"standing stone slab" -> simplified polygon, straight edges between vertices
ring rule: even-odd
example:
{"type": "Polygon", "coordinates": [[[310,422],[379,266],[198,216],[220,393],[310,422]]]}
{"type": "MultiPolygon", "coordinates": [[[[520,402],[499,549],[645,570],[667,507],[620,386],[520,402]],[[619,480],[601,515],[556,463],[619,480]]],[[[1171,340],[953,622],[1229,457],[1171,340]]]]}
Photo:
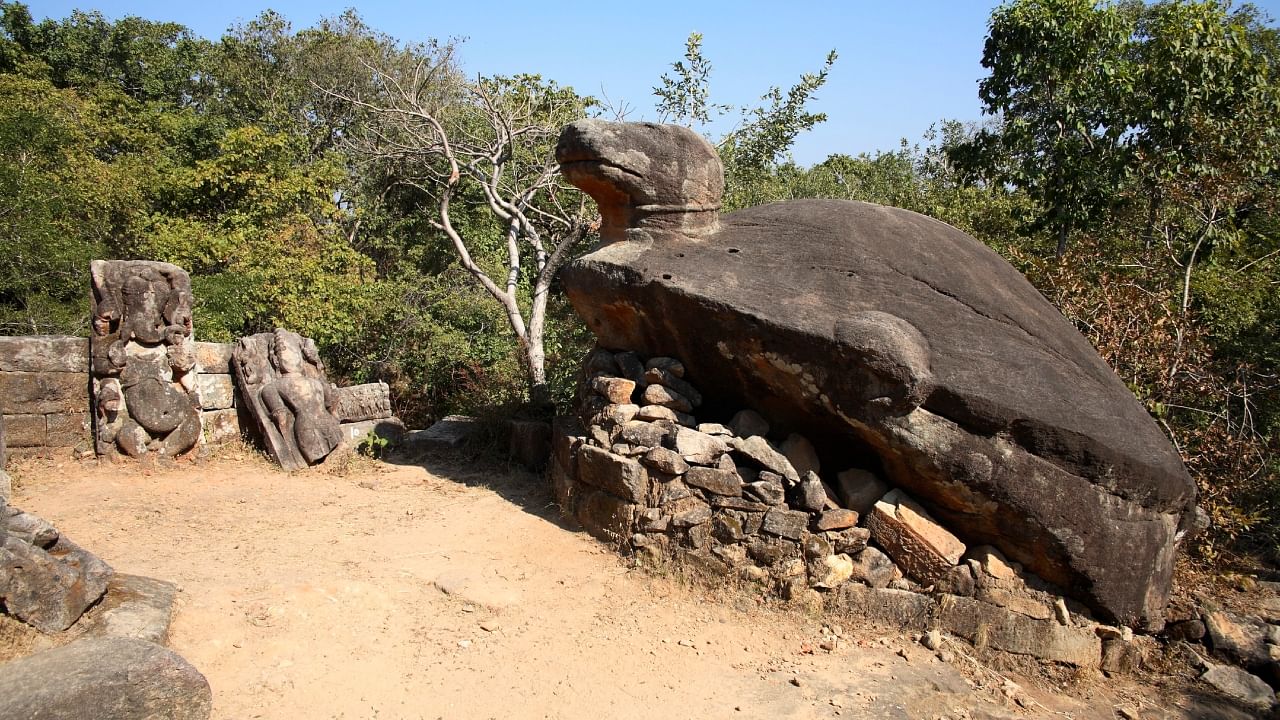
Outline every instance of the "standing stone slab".
{"type": "Polygon", "coordinates": [[[941,580],[957,564],[967,548],[957,538],[932,520],[924,510],[900,491],[894,490],[877,503],[866,520],[872,539],[910,575],[920,581],[933,582],[941,580]]]}
{"type": "Polygon", "coordinates": [[[190,450],[201,440],[195,346],[192,336],[192,294],[188,273],[172,264],[147,261],[94,260],[90,266],[93,305],[92,334],[89,344],[96,446],[98,454],[114,454],[118,449],[135,458],[151,452],[172,457],[190,450]]]}
{"type": "Polygon", "coordinates": [[[211,689],[203,675],[179,655],[154,643],[128,638],[85,638],[64,646],[0,665],[0,720],[60,720],[86,718],[97,720],[207,720],[212,708],[211,689]]]}
{"type": "Polygon", "coordinates": [[[340,445],[343,439],[339,419],[336,415],[337,401],[333,386],[325,378],[323,364],[313,341],[290,331],[278,329],[271,333],[262,333],[239,339],[233,355],[233,368],[242,401],[262,434],[268,451],[285,470],[294,471],[319,462],[340,445]]]}

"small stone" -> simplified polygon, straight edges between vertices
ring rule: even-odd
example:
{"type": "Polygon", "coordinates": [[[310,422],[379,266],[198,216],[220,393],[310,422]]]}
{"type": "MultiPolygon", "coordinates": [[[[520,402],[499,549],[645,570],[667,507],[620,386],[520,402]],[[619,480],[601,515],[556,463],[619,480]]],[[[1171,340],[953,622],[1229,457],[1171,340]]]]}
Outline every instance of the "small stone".
{"type": "Polygon", "coordinates": [[[788,510],[783,507],[775,507],[765,514],[762,526],[762,531],[771,534],[798,541],[803,535],[808,524],[808,513],[788,510]]]}
{"type": "Polygon", "coordinates": [[[771,566],[775,565],[785,558],[797,551],[795,544],[775,538],[757,538],[748,544],[747,549],[751,557],[762,564],[771,566]]]}
{"type": "Polygon", "coordinates": [[[782,505],[785,501],[785,491],[779,477],[778,481],[766,480],[760,480],[745,485],[745,491],[767,505],[782,505]]]}
{"type": "Polygon", "coordinates": [[[658,508],[646,508],[639,513],[637,519],[639,529],[643,532],[665,532],[671,524],[671,517],[658,508]]]}
{"type": "Polygon", "coordinates": [[[681,480],[675,479],[663,483],[660,495],[660,504],[665,507],[669,504],[692,496],[692,492],[681,480]]]}
{"type": "Polygon", "coordinates": [[[632,380],[616,377],[598,376],[590,380],[590,386],[592,391],[614,404],[631,404],[632,394],[636,388],[636,383],[632,380]]]}
{"type": "Polygon", "coordinates": [[[820,462],[815,449],[810,441],[800,434],[792,433],[782,442],[780,449],[783,454],[802,477],[811,472],[816,474],[820,472],[820,462]]]}
{"type": "Polygon", "coordinates": [[[689,468],[683,479],[687,485],[703,489],[714,494],[733,497],[741,495],[742,483],[736,472],[731,472],[714,468],[697,466],[689,468]]]}
{"type": "Polygon", "coordinates": [[[680,639],[677,644],[682,647],[686,647],[691,648],[695,647],[695,643],[689,640],[685,639],[680,639]]]}
{"type": "Polygon", "coordinates": [[[659,368],[652,368],[647,370],[644,377],[649,386],[660,385],[670,390],[677,395],[686,398],[692,407],[699,407],[703,401],[700,393],[694,386],[682,379],[659,368]]]}
{"type": "Polygon", "coordinates": [[[942,648],[943,638],[941,632],[937,630],[931,630],[922,637],[921,642],[926,648],[932,651],[938,651],[942,648]]]}
{"type": "Polygon", "coordinates": [[[658,405],[647,405],[640,408],[635,419],[650,421],[667,420],[686,427],[692,427],[696,425],[696,419],[690,414],[675,411],[669,408],[658,405]]]}
{"type": "Polygon", "coordinates": [[[479,627],[483,630],[491,633],[496,632],[501,629],[501,625],[498,621],[490,619],[479,623],[479,627]]]}
{"type": "Polygon", "coordinates": [[[641,399],[647,405],[657,405],[669,408],[677,412],[690,413],[693,408],[691,401],[687,398],[671,389],[660,385],[649,385],[644,389],[641,399]]]}
{"type": "Polygon", "coordinates": [[[472,645],[472,641],[468,639],[458,640],[457,644],[460,648],[464,649],[468,648],[472,645]]]}
{"type": "Polygon", "coordinates": [[[642,456],[639,462],[652,469],[664,473],[677,476],[682,475],[689,470],[689,466],[677,452],[663,447],[653,447],[642,456]]]}
{"type": "Polygon", "coordinates": [[[945,577],[937,581],[937,591],[945,593],[965,597],[972,597],[976,590],[976,584],[970,566],[966,564],[962,564],[951,569],[945,577]]]}
{"type": "Polygon", "coordinates": [[[755,435],[748,437],[739,437],[730,439],[730,446],[737,452],[766,469],[782,476],[795,484],[800,481],[800,476],[785,457],[775,449],[763,436],[755,435]]]}
{"type": "Polygon", "coordinates": [[[804,477],[799,484],[796,492],[794,505],[799,508],[811,512],[820,512],[825,504],[826,496],[821,481],[815,473],[809,472],[804,477]]]}
{"type": "Polygon", "coordinates": [[[615,354],[615,360],[621,372],[622,376],[635,382],[637,387],[643,387],[644,383],[644,366],[635,352],[628,351],[615,354]]]}
{"type": "Polygon", "coordinates": [[[981,546],[974,548],[968,556],[978,561],[984,573],[998,580],[1012,581],[1019,579],[1018,570],[1005,557],[1000,551],[991,546],[981,546]]]}
{"type": "Polygon", "coordinates": [[[1060,625],[1070,625],[1070,614],[1064,599],[1060,597],[1054,602],[1054,612],[1055,618],[1060,625]]]}
{"type": "Polygon", "coordinates": [[[744,438],[756,435],[763,436],[768,434],[770,427],[768,422],[755,411],[748,409],[737,412],[729,423],[729,427],[736,436],[744,438]]]}
{"type": "Polygon", "coordinates": [[[713,520],[712,532],[714,537],[723,543],[730,544],[743,541],[746,536],[741,521],[737,518],[726,513],[717,513],[713,520]]]}
{"type": "Polygon", "coordinates": [[[834,552],[848,554],[852,556],[866,548],[870,533],[866,528],[853,527],[840,531],[829,531],[824,534],[832,546],[834,552]]]}
{"type": "Polygon", "coordinates": [[[886,588],[893,581],[897,571],[896,565],[882,552],[875,547],[866,547],[857,555],[853,557],[854,565],[852,578],[861,581],[873,588],[886,588]]]}
{"type": "Polygon", "coordinates": [[[719,558],[726,564],[731,567],[739,567],[747,564],[747,554],[746,550],[742,545],[734,544],[727,544],[713,547],[712,554],[719,558]]]}
{"type": "MultiPolygon", "coordinates": [[[[818,573],[810,572],[810,583],[812,587],[822,589],[832,589],[837,587],[850,579],[853,573],[854,561],[847,555],[828,555],[817,565],[818,573]]],[[[809,569],[814,570],[812,562],[809,569]]]]}
{"type": "Polygon", "coordinates": [[[677,428],[675,439],[675,451],[691,464],[708,465],[715,464],[718,458],[729,450],[729,446],[720,438],[702,433],[686,427],[677,428]]]}
{"type": "Polygon", "coordinates": [[[713,507],[729,510],[739,510],[754,513],[763,513],[768,511],[771,506],[741,497],[733,496],[713,495],[709,499],[713,507]]]}
{"type": "Polygon", "coordinates": [[[639,411],[639,406],[631,403],[623,404],[611,404],[607,405],[598,413],[598,417],[602,420],[613,426],[620,426],[634,419],[639,411]]]}
{"type": "Polygon", "coordinates": [[[712,512],[708,504],[694,497],[689,497],[672,504],[668,510],[671,514],[671,525],[678,528],[686,528],[704,524],[711,520],[712,512]]]}
{"type": "Polygon", "coordinates": [[[709,435],[725,437],[729,437],[733,436],[733,432],[727,426],[716,423],[699,423],[696,428],[698,431],[709,435]]]}
{"type": "Polygon", "coordinates": [[[768,572],[762,568],[752,564],[742,566],[738,573],[742,579],[751,582],[765,582],[768,578],[768,572]]]}
{"type": "Polygon", "coordinates": [[[661,447],[670,429],[656,423],[638,420],[633,420],[624,424],[621,431],[621,439],[627,443],[637,447],[652,448],[661,447]]]}
{"type": "Polygon", "coordinates": [[[874,507],[875,503],[891,489],[889,485],[869,471],[861,469],[850,469],[836,474],[835,493],[841,505],[864,516],[874,507]]]}
{"type": "Polygon", "coordinates": [[[796,687],[801,687],[802,683],[801,679],[797,676],[793,676],[790,680],[790,684],[796,687]]]}
{"type": "Polygon", "coordinates": [[[859,519],[858,512],[846,509],[825,510],[819,517],[817,524],[817,529],[821,531],[836,530],[841,530],[851,528],[857,525],[859,519]]]}
{"type": "Polygon", "coordinates": [[[645,370],[656,369],[661,369],[674,376],[680,378],[685,377],[685,366],[677,359],[669,357],[657,356],[649,359],[645,364],[645,370]]]}

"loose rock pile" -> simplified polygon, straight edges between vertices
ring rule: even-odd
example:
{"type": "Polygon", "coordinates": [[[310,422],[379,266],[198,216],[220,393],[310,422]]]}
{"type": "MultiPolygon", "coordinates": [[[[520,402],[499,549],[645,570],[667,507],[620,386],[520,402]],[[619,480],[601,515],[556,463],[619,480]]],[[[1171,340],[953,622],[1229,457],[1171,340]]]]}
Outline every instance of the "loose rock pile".
{"type": "Polygon", "coordinates": [[[558,422],[551,478],[559,505],[595,536],[647,554],[662,554],[675,547],[688,548],[719,570],[770,585],[790,599],[814,590],[829,591],[851,581],[877,588],[937,590],[977,598],[1035,619],[1070,621],[1064,600],[1050,587],[989,547],[968,548],[903,491],[891,487],[874,473],[861,467],[829,472],[809,440],[795,433],[773,442],[768,420],[749,408],[738,412],[725,424],[698,421],[694,414],[703,400],[678,359],[596,350],[586,361],[578,418],[558,422]]]}

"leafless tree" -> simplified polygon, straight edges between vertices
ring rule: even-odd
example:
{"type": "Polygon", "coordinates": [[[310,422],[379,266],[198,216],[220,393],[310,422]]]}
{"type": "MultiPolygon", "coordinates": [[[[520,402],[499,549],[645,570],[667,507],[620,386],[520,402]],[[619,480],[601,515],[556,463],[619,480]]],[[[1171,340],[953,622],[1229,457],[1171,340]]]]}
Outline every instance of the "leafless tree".
{"type": "Polygon", "coordinates": [[[535,76],[463,80],[454,63],[448,46],[422,53],[396,67],[366,67],[375,79],[372,95],[327,89],[331,94],[364,109],[374,118],[362,135],[348,139],[367,160],[396,182],[415,187],[431,200],[431,224],[448,238],[462,265],[501,307],[519,344],[530,381],[531,399],[538,403],[547,400],[544,339],[548,298],[554,277],[591,226],[595,212],[588,212],[585,196],[560,179],[553,148],[562,125],[583,116],[588,100],[535,76]],[[456,219],[455,207],[466,202],[482,203],[501,229],[506,253],[485,254],[480,246],[486,228],[456,219]]]}

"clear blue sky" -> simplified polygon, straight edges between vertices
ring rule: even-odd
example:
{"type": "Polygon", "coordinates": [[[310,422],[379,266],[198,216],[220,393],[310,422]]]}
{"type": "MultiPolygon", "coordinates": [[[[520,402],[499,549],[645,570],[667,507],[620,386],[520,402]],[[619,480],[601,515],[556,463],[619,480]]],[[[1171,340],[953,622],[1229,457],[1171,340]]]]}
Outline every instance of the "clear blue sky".
{"type": "MultiPolygon", "coordinates": [[[[628,119],[654,119],[651,91],[670,64],[682,57],[685,39],[692,30],[704,34],[704,56],[712,62],[712,101],[739,105],[751,103],[773,85],[789,87],[802,73],[818,69],[828,49],[836,49],[840,57],[811,109],[827,113],[829,121],[797,140],[793,156],[806,165],[837,152],[853,154],[896,148],[901,137],[917,142],[929,126],[941,119],[980,120],[977,83],[984,74],[980,62],[987,21],[996,0],[846,0],[842,2],[690,2],[597,0],[590,2],[480,2],[473,0],[415,3],[380,0],[355,5],[366,24],[401,40],[465,38],[460,55],[470,74],[539,73],[586,94],[593,94],[633,108],[628,119]]],[[[34,16],[62,19],[73,9],[97,9],[113,20],[129,15],[183,23],[201,35],[216,40],[230,25],[253,18],[268,7],[282,13],[299,30],[352,5],[351,0],[220,0],[188,3],[148,0],[28,1],[34,16]]],[[[1274,17],[1280,14],[1280,0],[1254,2],[1274,17]]]]}

